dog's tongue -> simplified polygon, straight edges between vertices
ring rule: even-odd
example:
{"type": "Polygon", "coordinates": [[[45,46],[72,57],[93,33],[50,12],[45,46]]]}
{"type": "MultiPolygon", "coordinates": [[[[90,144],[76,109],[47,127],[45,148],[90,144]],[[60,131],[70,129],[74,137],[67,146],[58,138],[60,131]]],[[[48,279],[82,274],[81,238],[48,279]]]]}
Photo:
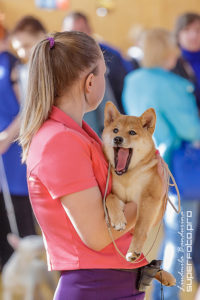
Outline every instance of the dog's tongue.
{"type": "Polygon", "coordinates": [[[125,148],[120,148],[118,151],[118,157],[117,162],[116,171],[120,171],[125,169],[127,161],[129,154],[129,149],[125,148]]]}

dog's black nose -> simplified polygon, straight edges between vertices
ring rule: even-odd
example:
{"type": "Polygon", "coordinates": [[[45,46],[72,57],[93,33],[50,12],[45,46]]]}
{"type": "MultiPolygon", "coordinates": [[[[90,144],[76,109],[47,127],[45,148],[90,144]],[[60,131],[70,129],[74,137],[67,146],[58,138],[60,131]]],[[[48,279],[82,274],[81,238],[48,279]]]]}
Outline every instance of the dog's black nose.
{"type": "Polygon", "coordinates": [[[119,145],[123,143],[123,138],[119,136],[118,136],[114,138],[114,143],[117,145],[119,145]]]}

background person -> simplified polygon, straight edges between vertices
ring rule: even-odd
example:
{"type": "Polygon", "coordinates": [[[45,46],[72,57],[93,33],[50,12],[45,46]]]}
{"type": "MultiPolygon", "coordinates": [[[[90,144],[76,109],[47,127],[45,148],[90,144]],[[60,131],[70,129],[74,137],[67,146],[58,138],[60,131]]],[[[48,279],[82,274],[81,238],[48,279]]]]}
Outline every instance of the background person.
{"type": "Polygon", "coordinates": [[[200,111],[200,15],[196,13],[186,13],[179,16],[177,19],[174,32],[179,46],[181,51],[181,55],[178,60],[176,66],[171,70],[181,76],[193,82],[195,86],[195,93],[197,104],[200,111]]]}
{"type": "MultiPolygon", "coordinates": [[[[26,177],[26,166],[21,164],[21,148],[17,142],[13,142],[17,137],[19,132],[20,120],[19,114],[20,108],[20,99],[17,94],[18,90],[18,79],[16,65],[19,60],[9,52],[8,39],[6,31],[1,24],[0,29],[1,34],[0,39],[0,120],[0,154],[2,157],[7,181],[13,204],[19,233],[21,237],[33,234],[35,234],[35,229],[31,206],[29,201],[26,177]]],[[[0,192],[0,270],[10,257],[13,251],[7,240],[7,234],[11,232],[11,230],[7,215],[3,194],[4,193],[0,192]]]]}
{"type": "Polygon", "coordinates": [[[131,62],[133,66],[133,70],[140,68],[140,63],[142,59],[143,55],[143,52],[140,45],[140,41],[142,37],[142,35],[145,31],[146,29],[142,26],[138,24],[131,27],[129,31],[129,39],[131,40],[132,46],[128,48],[127,53],[128,57],[129,57],[131,62]]]}
{"type": "MultiPolygon", "coordinates": [[[[142,62],[143,68],[130,73],[126,76],[123,94],[123,102],[126,113],[132,115],[139,115],[149,107],[153,107],[156,111],[157,121],[154,137],[158,148],[166,161],[170,167],[173,150],[179,148],[183,140],[190,141],[200,141],[200,121],[198,117],[198,111],[195,98],[193,94],[193,86],[189,81],[169,71],[175,66],[179,51],[176,45],[176,42],[171,33],[163,29],[153,29],[148,31],[144,35],[142,44],[144,55],[142,62]]],[[[175,300],[179,299],[180,287],[182,284],[179,271],[181,270],[180,259],[181,253],[176,250],[181,245],[179,232],[180,220],[180,215],[176,214],[169,204],[165,214],[164,222],[164,229],[165,233],[160,257],[163,258],[163,268],[174,275],[177,281],[177,286],[165,289],[165,300],[171,299],[175,300]]],[[[183,211],[191,210],[193,216],[192,220],[193,232],[193,242],[197,225],[198,205],[199,201],[190,201],[182,199],[181,205],[183,211]]],[[[153,300],[160,299],[160,285],[155,284],[156,287],[153,294],[153,300]]],[[[184,266],[186,266],[186,256],[185,254],[184,266]]]]}
{"type": "Polygon", "coordinates": [[[11,43],[13,48],[16,52],[22,63],[18,65],[19,78],[19,82],[20,96],[22,102],[24,103],[26,95],[27,88],[28,72],[28,62],[35,44],[45,37],[46,33],[46,29],[40,21],[40,20],[32,16],[25,16],[18,21],[13,30],[11,36],[11,43]]]}

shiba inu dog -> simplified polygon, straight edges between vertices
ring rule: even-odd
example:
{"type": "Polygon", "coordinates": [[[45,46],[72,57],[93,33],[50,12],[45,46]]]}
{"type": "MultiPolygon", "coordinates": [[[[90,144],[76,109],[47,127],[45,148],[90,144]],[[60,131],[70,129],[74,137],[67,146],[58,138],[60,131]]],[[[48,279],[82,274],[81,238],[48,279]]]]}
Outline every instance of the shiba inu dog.
{"type": "MultiPolygon", "coordinates": [[[[121,115],[112,102],[107,102],[105,108],[104,130],[102,136],[104,153],[111,165],[112,179],[112,193],[107,196],[106,203],[107,209],[112,227],[117,230],[121,230],[125,229],[126,221],[123,211],[125,203],[133,201],[137,204],[137,217],[132,240],[126,256],[127,261],[134,261],[139,258],[142,252],[144,244],[150,230],[164,214],[166,203],[165,199],[166,195],[163,192],[163,184],[162,179],[158,172],[158,160],[156,156],[156,149],[152,137],[155,128],[156,120],[155,110],[151,108],[147,110],[139,117],[121,115]]],[[[175,285],[175,278],[170,274],[164,271],[167,275],[167,280],[163,279],[165,285],[175,285]]]]}

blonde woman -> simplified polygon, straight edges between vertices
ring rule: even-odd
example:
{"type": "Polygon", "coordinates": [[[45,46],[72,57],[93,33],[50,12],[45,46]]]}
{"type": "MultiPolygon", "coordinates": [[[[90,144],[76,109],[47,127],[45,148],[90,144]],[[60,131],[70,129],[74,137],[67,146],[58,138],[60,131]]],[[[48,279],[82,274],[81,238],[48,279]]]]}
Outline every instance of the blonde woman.
{"type": "MultiPolygon", "coordinates": [[[[156,110],[157,118],[157,123],[154,135],[157,146],[166,161],[170,166],[173,150],[181,146],[182,140],[191,141],[200,141],[200,121],[198,117],[198,111],[195,99],[193,93],[194,87],[189,81],[169,71],[175,66],[179,53],[175,40],[171,33],[163,29],[153,29],[146,32],[142,38],[143,42],[142,45],[144,53],[143,62],[143,68],[127,75],[123,93],[123,102],[125,110],[128,114],[140,115],[147,108],[152,107],[156,110]]],[[[166,212],[165,221],[165,231],[164,242],[161,253],[161,258],[163,258],[163,268],[170,272],[176,277],[177,283],[177,287],[171,287],[165,291],[165,300],[169,299],[178,300],[180,289],[182,286],[184,272],[181,276],[181,257],[185,253],[178,252],[176,247],[180,247],[181,241],[178,232],[180,228],[180,219],[173,210],[169,207],[166,212]]],[[[192,210],[193,229],[196,229],[196,223],[198,210],[197,207],[197,201],[189,201],[182,198],[182,207],[183,211],[192,210]]],[[[154,300],[160,299],[160,287],[157,285],[153,297],[154,300]]],[[[182,265],[186,266],[185,261],[182,265]]]]}
{"type": "Polygon", "coordinates": [[[6,32],[6,29],[0,24],[0,103],[0,181],[0,250],[0,272],[14,251],[8,242],[7,236],[11,231],[18,232],[21,237],[24,237],[28,235],[36,234],[34,221],[30,204],[26,179],[26,166],[21,164],[21,148],[15,140],[19,132],[20,120],[19,113],[21,104],[21,100],[18,94],[19,87],[18,82],[18,77],[17,66],[19,62],[16,57],[12,55],[8,46],[9,37],[6,32]],[[10,211],[7,210],[5,189],[1,189],[1,185],[7,181],[16,218],[17,226],[13,226],[13,223],[10,224],[10,211]]]}
{"type": "MultiPolygon", "coordinates": [[[[53,34],[36,45],[30,63],[28,91],[27,98],[22,115],[22,123],[20,135],[20,140],[23,150],[23,160],[27,165],[27,174],[29,193],[33,209],[42,231],[46,247],[49,270],[61,270],[61,277],[53,300],[64,300],[71,299],[75,300],[102,299],[107,300],[127,298],[141,300],[145,298],[145,293],[139,291],[136,287],[136,282],[138,275],[138,268],[148,263],[144,257],[140,261],[133,264],[128,262],[118,255],[111,241],[105,220],[102,199],[105,191],[108,169],[108,165],[103,154],[101,141],[94,131],[83,121],[84,114],[96,108],[102,100],[105,89],[105,76],[106,69],[102,52],[94,39],[83,33],[73,31],[53,34]]],[[[127,220],[126,229],[120,232],[113,231],[113,236],[119,248],[126,254],[132,236],[129,232],[135,225],[137,208],[134,203],[127,203],[124,210],[127,220]]],[[[164,181],[161,165],[161,159],[159,155],[158,170],[164,181]]],[[[111,179],[108,188],[108,194],[111,190],[111,179]]]]}
{"type": "MultiPolygon", "coordinates": [[[[23,150],[23,161],[27,163],[27,174],[30,197],[33,209],[42,231],[46,247],[49,270],[58,270],[62,272],[58,287],[54,299],[58,300],[119,299],[125,298],[143,300],[145,295],[137,290],[135,285],[137,272],[125,272],[118,269],[136,269],[148,263],[145,259],[141,263],[132,264],[125,261],[116,253],[110,239],[104,218],[102,199],[105,189],[108,166],[103,154],[100,140],[91,128],[82,120],[84,113],[95,109],[103,98],[105,87],[104,77],[106,69],[102,53],[99,47],[93,39],[84,33],[76,32],[64,32],[55,34],[48,38],[41,41],[35,48],[30,63],[28,94],[23,113],[20,140],[23,150]]],[[[125,214],[128,222],[125,230],[120,232],[113,231],[113,235],[117,242],[119,248],[126,252],[132,235],[128,232],[134,226],[136,215],[136,206],[131,202],[125,206],[125,214]]],[[[111,181],[108,188],[111,192],[111,181]]]]}

